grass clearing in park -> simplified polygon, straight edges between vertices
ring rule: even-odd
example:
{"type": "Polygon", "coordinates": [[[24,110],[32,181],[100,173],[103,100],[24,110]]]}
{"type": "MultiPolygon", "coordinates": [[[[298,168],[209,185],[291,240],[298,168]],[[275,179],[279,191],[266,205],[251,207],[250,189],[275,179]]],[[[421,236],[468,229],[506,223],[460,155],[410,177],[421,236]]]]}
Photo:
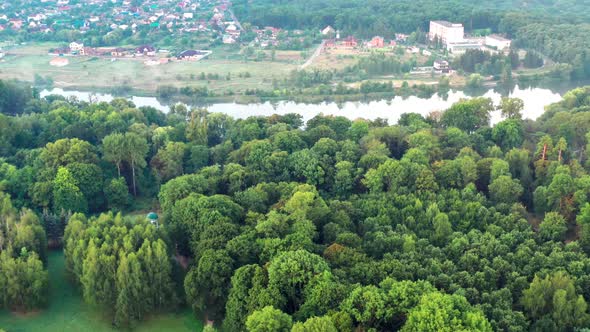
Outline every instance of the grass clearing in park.
{"type": "MultiPolygon", "coordinates": [[[[117,329],[112,326],[110,318],[105,315],[101,309],[90,306],[83,302],[82,296],[74,286],[67,280],[65,266],[65,259],[62,251],[50,251],[48,255],[48,267],[50,287],[49,294],[49,305],[41,311],[24,314],[18,314],[5,310],[0,312],[0,328],[10,332],[29,332],[33,331],[56,332],[83,332],[87,331],[98,332],[113,332],[124,331],[124,329],[117,329]]],[[[163,314],[146,319],[133,328],[133,332],[158,332],[162,331],[181,332],[188,332],[201,331],[203,327],[202,323],[196,319],[189,309],[185,309],[180,313],[163,314]]]]}

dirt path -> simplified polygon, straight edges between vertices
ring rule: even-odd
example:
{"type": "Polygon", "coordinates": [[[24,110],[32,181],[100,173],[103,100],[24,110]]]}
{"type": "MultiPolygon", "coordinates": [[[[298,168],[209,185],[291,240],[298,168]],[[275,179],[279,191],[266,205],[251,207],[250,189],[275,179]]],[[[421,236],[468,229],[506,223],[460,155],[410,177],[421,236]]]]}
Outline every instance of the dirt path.
{"type": "Polygon", "coordinates": [[[246,31],[245,30],[242,26],[240,22],[235,15],[232,9],[228,9],[229,12],[231,16],[233,21],[235,22],[237,27],[242,31],[246,31]]]}
{"type": "Polygon", "coordinates": [[[314,52],[312,56],[302,65],[298,68],[301,70],[305,69],[307,67],[312,64],[315,59],[316,58],[320,55],[323,48],[324,48],[325,42],[326,41],[322,41],[322,42],[314,52]]]}

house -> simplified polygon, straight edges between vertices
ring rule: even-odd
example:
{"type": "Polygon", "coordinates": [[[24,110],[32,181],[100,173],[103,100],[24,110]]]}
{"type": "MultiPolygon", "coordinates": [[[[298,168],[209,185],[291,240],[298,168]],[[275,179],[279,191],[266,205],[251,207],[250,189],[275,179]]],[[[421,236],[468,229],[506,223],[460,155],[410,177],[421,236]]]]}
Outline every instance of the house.
{"type": "Polygon", "coordinates": [[[20,30],[23,26],[23,20],[19,19],[11,19],[9,22],[10,26],[11,24],[12,29],[16,30],[20,30]]]}
{"type": "Polygon", "coordinates": [[[358,43],[356,39],[352,36],[348,36],[347,38],[343,40],[342,45],[346,47],[357,47],[358,43]]]}
{"type": "Polygon", "coordinates": [[[330,26],[328,26],[324,28],[321,32],[321,34],[325,36],[334,34],[337,31],[330,26]]]}
{"type": "Polygon", "coordinates": [[[70,52],[73,54],[85,55],[84,46],[84,44],[79,42],[73,42],[69,44],[69,46],[70,52]]]}
{"type": "Polygon", "coordinates": [[[46,16],[42,14],[37,14],[33,15],[29,15],[27,18],[28,21],[34,21],[38,22],[42,20],[46,19],[46,16]]]}
{"type": "Polygon", "coordinates": [[[122,57],[128,54],[128,50],[123,48],[118,47],[111,51],[111,56],[116,57],[122,57]]]}
{"type": "Polygon", "coordinates": [[[193,13],[184,13],[183,16],[184,19],[193,19],[194,15],[193,13]]]}
{"type": "Polygon", "coordinates": [[[279,28],[274,27],[270,26],[263,27],[265,32],[270,31],[271,36],[276,38],[281,31],[281,29],[279,28]]]}
{"type": "Polygon", "coordinates": [[[437,38],[446,45],[450,43],[459,42],[463,41],[464,37],[464,28],[462,24],[458,23],[453,23],[446,21],[430,21],[429,38],[432,41],[437,38]]]}
{"type": "Polygon", "coordinates": [[[397,33],[395,35],[395,41],[400,42],[406,42],[408,37],[408,35],[407,34],[397,33]]]}
{"type": "Polygon", "coordinates": [[[226,44],[235,44],[237,42],[235,38],[232,36],[228,34],[224,35],[223,36],[223,43],[226,44]]]}
{"type": "Polygon", "coordinates": [[[433,64],[433,66],[434,70],[443,72],[444,73],[448,73],[450,69],[448,61],[442,60],[435,60],[433,64]]]}
{"type": "Polygon", "coordinates": [[[488,46],[493,47],[499,50],[502,50],[509,49],[511,45],[511,40],[505,38],[499,35],[493,34],[485,37],[485,45],[488,46]]]}
{"type": "Polygon", "coordinates": [[[422,54],[425,56],[431,56],[432,54],[433,53],[425,49],[423,51],[422,49],[422,54]]]}
{"type": "Polygon", "coordinates": [[[368,43],[368,47],[373,48],[383,48],[384,46],[384,38],[379,36],[374,36],[368,43]]]}
{"type": "Polygon", "coordinates": [[[143,45],[141,46],[136,48],[135,51],[135,55],[138,56],[155,56],[156,54],[156,50],[153,46],[149,45],[143,45]]]}
{"type": "Polygon", "coordinates": [[[195,50],[185,50],[178,55],[178,59],[180,59],[194,61],[200,60],[206,53],[201,51],[195,50]]]}
{"type": "Polygon", "coordinates": [[[180,17],[174,14],[170,14],[166,15],[163,19],[163,21],[168,22],[179,20],[180,17]]]}
{"type": "Polygon", "coordinates": [[[229,34],[234,34],[239,33],[239,31],[235,24],[231,23],[233,24],[230,24],[226,27],[225,32],[229,34]]]}
{"type": "Polygon", "coordinates": [[[412,46],[414,47],[409,47],[407,48],[407,52],[412,54],[416,54],[420,52],[420,49],[418,47],[412,46]]]}

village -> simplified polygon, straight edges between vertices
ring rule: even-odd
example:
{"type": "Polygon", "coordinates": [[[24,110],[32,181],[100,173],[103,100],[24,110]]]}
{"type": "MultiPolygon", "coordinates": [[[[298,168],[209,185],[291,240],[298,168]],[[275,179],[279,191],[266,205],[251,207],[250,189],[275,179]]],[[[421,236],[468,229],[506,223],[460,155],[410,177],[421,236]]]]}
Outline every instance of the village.
{"type": "MultiPolygon", "coordinates": [[[[40,35],[58,34],[61,30],[75,32],[76,40],[48,50],[48,54],[53,57],[50,61],[51,66],[68,66],[70,56],[102,57],[114,61],[121,59],[141,60],[147,67],[177,61],[198,61],[209,57],[218,45],[234,46],[234,52],[240,54],[249,52],[243,48],[251,48],[259,56],[266,57],[265,49],[304,51],[308,53],[298,59],[301,69],[311,66],[316,59],[333,53],[340,57],[362,56],[372,52],[399,54],[401,49],[411,56],[418,55],[427,59],[428,66],[417,66],[413,71],[418,73],[430,70],[447,73],[452,70],[449,64],[451,58],[470,49],[479,49],[494,52],[507,51],[512,42],[499,35],[475,36],[465,36],[463,24],[441,21],[431,21],[427,35],[429,41],[420,43],[415,40],[409,40],[410,35],[401,33],[390,36],[376,36],[363,40],[351,35],[343,36],[341,31],[329,26],[320,31],[288,30],[270,26],[259,27],[246,24],[246,29],[233,13],[231,0],[183,0],[176,2],[157,0],[134,1],[130,0],[30,0],[19,6],[5,2],[0,7],[0,33],[9,31],[40,35]],[[148,38],[163,32],[169,35],[187,36],[204,42],[185,45],[162,45],[157,38],[148,38]],[[131,46],[102,46],[106,43],[113,45],[124,45],[122,36],[138,36],[144,36],[142,44],[131,46]],[[94,38],[85,37],[91,31],[105,32],[100,43],[94,38]],[[39,1],[44,6],[36,6],[39,1]]],[[[11,52],[0,49],[0,59],[11,52]]]]}
{"type": "Polygon", "coordinates": [[[68,47],[50,49],[48,54],[53,57],[50,61],[50,65],[60,67],[68,65],[69,63],[68,57],[73,56],[106,57],[114,61],[118,59],[141,59],[146,66],[151,66],[163,64],[173,61],[198,61],[210,55],[213,51],[205,50],[185,50],[174,56],[169,56],[170,51],[162,49],[157,49],[151,45],[144,45],[133,48],[111,47],[99,47],[101,48],[86,47],[80,42],[71,42],[68,47]]]}
{"type": "Polygon", "coordinates": [[[0,15],[0,35],[11,33],[45,35],[50,42],[0,43],[0,71],[4,66],[7,70],[6,78],[24,77],[30,80],[39,75],[60,86],[102,86],[108,82],[138,86],[144,91],[155,91],[159,85],[168,84],[176,87],[202,85],[202,80],[193,81],[194,77],[223,77],[228,79],[207,82],[207,86],[222,94],[229,90],[240,93],[253,88],[275,89],[278,81],[299,70],[343,72],[352,68],[364,58],[379,56],[396,61],[405,68],[394,73],[353,74],[343,80],[348,86],[354,88],[367,79],[393,80],[395,85],[400,86],[406,81],[416,84],[437,84],[439,76],[449,76],[452,84],[461,85],[466,83],[467,75],[453,67],[453,59],[470,50],[482,50],[493,54],[510,52],[511,41],[497,34],[478,35],[466,34],[463,24],[444,21],[430,21],[427,32],[395,33],[388,35],[360,36],[329,26],[314,30],[288,29],[271,26],[258,26],[240,20],[233,12],[230,0],[184,0],[172,3],[158,0],[133,1],[89,0],[85,1],[65,0],[29,0],[33,2],[43,1],[44,6],[20,6],[16,11],[7,3],[0,5],[4,14],[0,15]],[[149,67],[155,70],[144,70],[145,79],[140,82],[138,78],[128,74],[129,70],[149,67]],[[57,35],[68,30],[70,42],[55,41],[48,37],[57,35]],[[90,82],[71,72],[82,68],[88,77],[101,79],[90,82]],[[22,63],[36,63],[35,67],[19,65],[22,63]],[[228,82],[233,75],[240,83],[228,82]],[[276,69],[273,74],[268,71],[269,66],[276,69]]]}
{"type": "Polygon", "coordinates": [[[138,32],[154,33],[160,31],[183,34],[198,33],[211,33],[219,37],[223,43],[230,44],[236,43],[243,30],[239,22],[235,21],[231,7],[231,2],[224,0],[184,0],[177,2],[150,0],[140,2],[128,0],[119,1],[103,0],[73,1],[67,0],[32,0],[18,6],[5,2],[0,5],[0,32],[7,30],[17,32],[25,31],[31,34],[50,34],[62,30],[74,31],[82,36],[92,31],[106,31],[106,36],[120,34],[134,34],[138,32]],[[40,2],[44,6],[35,6],[40,2]]]}
{"type": "MultiPolygon", "coordinates": [[[[421,45],[408,42],[409,35],[397,33],[389,39],[379,36],[366,40],[358,40],[352,34],[342,39],[339,31],[329,26],[319,31],[318,36],[322,41],[306,64],[311,65],[315,57],[332,54],[361,55],[368,52],[394,53],[397,49],[412,55],[421,55],[428,58],[435,57],[431,66],[422,66],[413,68],[413,73],[418,74],[432,71],[438,73],[450,73],[452,70],[449,63],[450,58],[461,54],[470,49],[484,50],[493,53],[506,52],[510,49],[511,41],[499,35],[492,34],[484,37],[466,37],[463,25],[444,21],[431,21],[428,36],[429,43],[421,45]]],[[[106,57],[114,61],[120,58],[142,60],[146,66],[159,65],[174,61],[198,61],[204,59],[214,52],[210,50],[204,50],[186,49],[172,54],[168,49],[159,49],[152,45],[143,45],[131,48],[117,47],[89,47],[80,42],[72,42],[66,47],[49,49],[48,55],[56,57],[49,62],[53,66],[65,66],[69,62],[67,57],[74,56],[106,57]]],[[[226,30],[227,34],[223,36],[224,44],[233,44],[238,43],[242,46],[263,49],[276,48],[286,41],[292,42],[294,38],[300,43],[304,42],[304,31],[298,30],[290,31],[268,26],[263,28],[252,27],[250,33],[256,36],[248,43],[240,43],[240,30],[234,21],[227,23],[226,30]]],[[[223,8],[215,7],[213,19],[221,19],[223,8]]]]}

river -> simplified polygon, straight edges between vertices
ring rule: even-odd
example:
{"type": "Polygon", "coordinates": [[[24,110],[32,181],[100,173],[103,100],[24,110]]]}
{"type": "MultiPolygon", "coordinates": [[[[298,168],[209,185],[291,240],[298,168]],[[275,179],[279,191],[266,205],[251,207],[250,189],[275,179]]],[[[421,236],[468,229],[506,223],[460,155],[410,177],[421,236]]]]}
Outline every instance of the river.
{"type": "MultiPolygon", "coordinates": [[[[463,98],[473,98],[460,90],[451,90],[444,96],[436,94],[429,98],[420,98],[415,96],[405,97],[397,96],[390,100],[347,102],[341,103],[327,102],[316,104],[297,103],[289,101],[244,104],[230,103],[216,103],[204,106],[211,112],[219,112],[227,114],[235,118],[245,118],[251,116],[293,113],[299,113],[305,121],[320,113],[327,115],[341,115],[350,119],[363,118],[367,119],[384,118],[388,120],[390,124],[395,124],[403,113],[418,113],[425,116],[434,111],[439,111],[447,109],[454,103],[463,98]]],[[[521,88],[517,85],[506,95],[521,98],[524,102],[523,117],[530,119],[535,119],[543,113],[546,106],[560,100],[564,92],[574,87],[560,88],[543,88],[539,87],[527,88],[521,88]]],[[[41,98],[54,93],[67,97],[75,97],[79,100],[87,101],[92,100],[109,102],[115,97],[109,94],[65,90],[58,88],[40,91],[41,98]]],[[[170,107],[154,97],[143,97],[133,96],[128,98],[138,107],[147,106],[154,107],[164,112],[168,112],[170,107]]],[[[490,89],[482,91],[479,95],[491,98],[495,104],[498,104],[502,96],[499,92],[490,89]]],[[[492,124],[501,121],[500,112],[494,111],[491,117],[492,124]]]]}

